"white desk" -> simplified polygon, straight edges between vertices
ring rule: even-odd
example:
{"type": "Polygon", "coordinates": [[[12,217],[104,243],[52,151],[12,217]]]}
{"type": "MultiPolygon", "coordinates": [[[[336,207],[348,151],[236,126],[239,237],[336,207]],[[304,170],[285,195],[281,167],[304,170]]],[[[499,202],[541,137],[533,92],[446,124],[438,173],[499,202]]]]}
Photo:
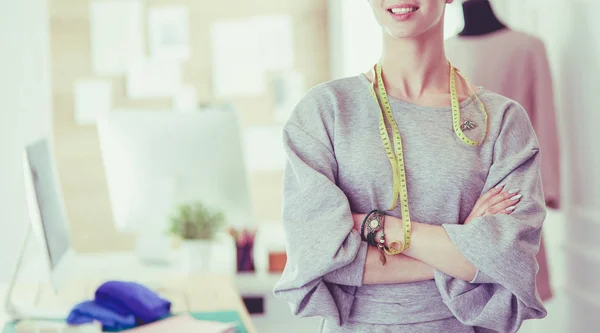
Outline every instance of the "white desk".
{"type": "MultiPolygon", "coordinates": [[[[182,273],[177,265],[171,266],[154,266],[142,264],[133,254],[123,253],[112,253],[114,254],[80,256],[71,280],[65,288],[58,295],[54,295],[49,286],[44,284],[38,293],[38,285],[32,277],[40,276],[41,267],[35,268],[31,266],[25,268],[21,276],[23,276],[15,290],[13,301],[35,302],[42,307],[54,306],[69,307],[80,301],[93,298],[93,293],[100,284],[108,280],[123,280],[139,282],[155,290],[172,302],[172,312],[191,311],[197,312],[234,310],[239,313],[249,333],[257,333],[239,293],[236,288],[233,275],[191,275],[182,273]]],[[[0,286],[0,297],[5,295],[7,286],[4,284],[0,286]]],[[[0,325],[4,326],[8,318],[4,314],[0,318],[0,325]]]]}

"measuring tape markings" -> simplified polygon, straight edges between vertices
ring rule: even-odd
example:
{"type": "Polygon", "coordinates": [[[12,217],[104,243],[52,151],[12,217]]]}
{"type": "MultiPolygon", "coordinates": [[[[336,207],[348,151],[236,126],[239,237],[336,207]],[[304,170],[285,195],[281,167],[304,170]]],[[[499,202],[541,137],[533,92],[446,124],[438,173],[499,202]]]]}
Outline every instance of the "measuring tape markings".
{"type": "MultiPolygon", "coordinates": [[[[408,196],[404,158],[401,136],[397,124],[394,119],[392,110],[382,76],[382,67],[380,63],[376,63],[374,70],[374,77],[370,86],[371,94],[380,109],[379,129],[383,145],[391,165],[393,174],[393,199],[391,207],[387,210],[393,210],[397,205],[398,199],[400,199],[402,222],[402,227],[404,235],[404,242],[396,241],[392,241],[389,247],[383,250],[389,255],[396,255],[401,253],[410,247],[411,239],[411,224],[410,213],[408,203],[408,196]],[[390,125],[394,142],[393,149],[391,143],[385,121],[387,121],[390,125]],[[377,84],[377,93],[374,85],[377,84]]],[[[456,134],[463,142],[469,145],[474,146],[481,144],[481,141],[474,141],[467,137],[462,130],[460,124],[460,106],[456,86],[456,74],[457,70],[450,64],[450,88],[452,109],[453,127],[456,134]]],[[[472,94],[476,97],[480,104],[485,120],[483,138],[485,138],[487,131],[488,116],[484,105],[477,95],[472,89],[468,79],[458,72],[465,79],[472,94]]]]}

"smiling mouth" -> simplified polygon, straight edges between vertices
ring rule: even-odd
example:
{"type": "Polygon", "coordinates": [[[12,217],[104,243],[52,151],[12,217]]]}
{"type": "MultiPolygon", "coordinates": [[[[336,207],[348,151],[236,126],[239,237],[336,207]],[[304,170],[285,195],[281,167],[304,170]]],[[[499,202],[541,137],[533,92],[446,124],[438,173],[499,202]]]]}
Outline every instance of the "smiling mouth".
{"type": "Polygon", "coordinates": [[[420,8],[418,7],[403,7],[399,8],[394,8],[388,9],[388,12],[395,15],[401,15],[411,13],[416,11],[420,8]]]}

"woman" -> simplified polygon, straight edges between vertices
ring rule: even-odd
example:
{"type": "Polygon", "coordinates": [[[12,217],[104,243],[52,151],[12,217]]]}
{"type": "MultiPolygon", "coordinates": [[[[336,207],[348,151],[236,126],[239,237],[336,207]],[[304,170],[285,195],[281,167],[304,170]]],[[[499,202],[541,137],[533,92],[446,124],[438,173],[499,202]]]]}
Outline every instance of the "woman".
{"type": "Polygon", "coordinates": [[[297,316],[323,316],[322,332],[428,332],[516,332],[524,320],[547,315],[535,287],[536,262],[545,210],[540,177],[538,143],[526,113],[517,103],[481,88],[473,88],[448,64],[443,48],[443,17],[446,4],[454,0],[370,0],[370,4],[383,31],[384,49],[379,63],[367,74],[326,83],[313,88],[299,104],[284,129],[284,143],[289,158],[285,173],[283,221],[286,234],[288,260],[283,276],[275,288],[275,295],[287,301],[297,316]]]}

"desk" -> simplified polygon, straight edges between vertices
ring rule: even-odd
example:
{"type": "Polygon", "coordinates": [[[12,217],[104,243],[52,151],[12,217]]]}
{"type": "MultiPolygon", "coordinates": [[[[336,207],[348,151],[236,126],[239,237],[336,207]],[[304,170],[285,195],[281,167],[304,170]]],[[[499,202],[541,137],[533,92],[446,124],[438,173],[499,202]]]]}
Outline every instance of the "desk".
{"type": "MultiPolygon", "coordinates": [[[[171,301],[173,312],[191,311],[195,312],[237,310],[249,333],[256,333],[249,314],[234,284],[232,277],[227,275],[186,275],[173,270],[153,268],[136,264],[133,256],[120,254],[98,257],[80,257],[78,261],[83,264],[77,269],[78,273],[58,295],[54,295],[49,285],[44,285],[38,289],[39,284],[30,282],[27,278],[15,288],[13,300],[32,300],[36,298],[36,291],[39,290],[37,303],[41,308],[50,306],[69,307],[80,301],[93,298],[94,291],[100,284],[109,279],[121,279],[143,283],[171,301]],[[99,264],[111,261],[110,270],[105,266],[101,270],[99,264]],[[122,266],[128,264],[127,270],[122,266]],[[86,270],[84,267],[96,269],[86,270]]],[[[0,285],[0,299],[4,299],[7,285],[0,285]]],[[[5,314],[0,313],[0,325],[4,326],[8,319],[5,314]]],[[[25,276],[31,276],[32,271],[27,270],[25,276]]]]}

